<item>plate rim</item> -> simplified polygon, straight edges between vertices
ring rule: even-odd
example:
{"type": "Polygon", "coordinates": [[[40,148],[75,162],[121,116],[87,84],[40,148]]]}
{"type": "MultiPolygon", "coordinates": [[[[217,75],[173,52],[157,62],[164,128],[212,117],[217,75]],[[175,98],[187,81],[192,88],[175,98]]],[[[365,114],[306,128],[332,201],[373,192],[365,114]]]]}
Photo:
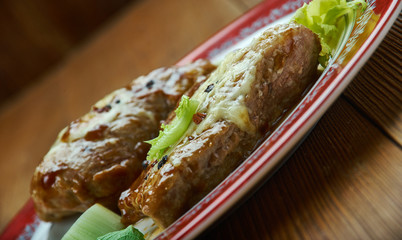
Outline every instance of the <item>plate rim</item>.
{"type": "MultiPolygon", "coordinates": [[[[335,101],[374,52],[390,29],[402,8],[401,0],[381,1],[389,4],[374,29],[355,54],[336,76],[331,79],[331,83],[336,84],[330,89],[326,89],[314,103],[314,108],[310,106],[308,115],[299,116],[298,121],[292,124],[291,128],[298,128],[290,134],[285,135],[278,135],[273,149],[261,153],[261,149],[267,147],[264,143],[253,153],[252,158],[268,159],[250,167],[247,172],[237,169],[202,200],[163,232],[157,239],[171,239],[194,238],[219,218],[244,195],[240,190],[248,192],[250,188],[256,185],[280,163],[287,150],[296,144],[304,135],[319,119],[335,101]],[[239,177],[242,181],[236,181],[230,185],[230,190],[226,190],[217,197],[217,189],[234,177],[239,177]],[[190,211],[204,211],[191,221],[183,221],[183,219],[188,218],[190,211]],[[204,203],[208,203],[209,207],[201,207],[204,203]],[[265,169],[261,170],[262,165],[265,169]]],[[[202,57],[208,57],[207,53],[224,44],[229,39],[241,35],[241,30],[248,27],[266,15],[286,4],[290,3],[301,4],[311,0],[289,0],[285,1],[277,0],[272,1],[266,0],[257,5],[238,18],[231,22],[178,61],[178,66],[202,57]]],[[[29,234],[34,231],[39,221],[34,209],[34,202],[30,198],[21,209],[7,225],[1,234],[0,239],[15,239],[19,237],[23,239],[29,239],[29,234]]],[[[291,13],[292,8],[287,7],[283,14],[273,17],[272,21],[291,13]]],[[[257,30],[262,27],[257,26],[251,29],[257,30]]]]}

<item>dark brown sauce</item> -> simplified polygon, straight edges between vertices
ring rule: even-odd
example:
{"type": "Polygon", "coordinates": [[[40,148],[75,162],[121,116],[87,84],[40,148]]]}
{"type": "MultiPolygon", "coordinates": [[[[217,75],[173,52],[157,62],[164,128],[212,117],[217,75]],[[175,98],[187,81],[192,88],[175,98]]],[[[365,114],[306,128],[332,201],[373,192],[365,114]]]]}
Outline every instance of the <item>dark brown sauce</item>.
{"type": "Polygon", "coordinates": [[[57,175],[59,175],[60,172],[64,170],[62,169],[60,169],[55,171],[49,172],[47,173],[42,176],[42,182],[41,180],[42,186],[45,190],[51,188],[54,183],[55,183],[57,175]]]}
{"type": "Polygon", "coordinates": [[[194,114],[192,118],[193,122],[197,124],[200,124],[205,117],[206,117],[206,113],[200,113],[198,112],[194,114]]]}
{"type": "Polygon", "coordinates": [[[109,105],[103,106],[105,107],[99,108],[94,106],[93,108],[93,112],[94,111],[98,113],[109,112],[111,109],[112,108],[111,105],[107,104],[109,105]]]}
{"type": "Polygon", "coordinates": [[[94,130],[88,131],[84,138],[85,140],[90,141],[94,141],[102,139],[104,136],[104,134],[105,130],[109,127],[106,125],[98,125],[94,130]]]}
{"type": "Polygon", "coordinates": [[[70,134],[71,129],[75,126],[81,123],[81,119],[77,119],[75,120],[68,125],[66,132],[62,135],[61,140],[61,141],[65,142],[69,142],[68,141],[70,134]]]}
{"type": "Polygon", "coordinates": [[[126,84],[125,89],[129,91],[132,89],[132,85],[130,84],[128,85],[127,86],[126,84]]]}

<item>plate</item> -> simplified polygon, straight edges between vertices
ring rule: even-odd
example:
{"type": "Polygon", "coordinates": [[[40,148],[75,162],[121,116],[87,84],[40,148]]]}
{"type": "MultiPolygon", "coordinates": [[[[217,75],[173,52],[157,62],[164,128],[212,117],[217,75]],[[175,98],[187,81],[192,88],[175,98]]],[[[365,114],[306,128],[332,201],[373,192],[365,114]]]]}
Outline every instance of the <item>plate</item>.
{"type": "MultiPolygon", "coordinates": [[[[310,90],[301,101],[276,130],[262,143],[260,147],[229,176],[200,202],[158,236],[158,239],[173,239],[194,238],[204,231],[258,185],[269,178],[278,167],[285,162],[287,156],[297,145],[343,91],[374,51],[389,30],[401,10],[401,0],[370,0],[368,10],[356,21],[355,25],[347,34],[340,49],[314,86],[310,90]]],[[[177,65],[182,65],[200,58],[207,58],[218,63],[226,53],[247,44],[253,37],[269,26],[288,21],[295,10],[302,6],[305,1],[299,0],[267,0],[257,6],[213,36],[179,61],[177,65]]],[[[73,219],[67,220],[60,224],[56,224],[41,222],[35,214],[32,200],[29,200],[26,204],[8,225],[0,237],[0,239],[58,239],[71,224],[73,219]]]]}

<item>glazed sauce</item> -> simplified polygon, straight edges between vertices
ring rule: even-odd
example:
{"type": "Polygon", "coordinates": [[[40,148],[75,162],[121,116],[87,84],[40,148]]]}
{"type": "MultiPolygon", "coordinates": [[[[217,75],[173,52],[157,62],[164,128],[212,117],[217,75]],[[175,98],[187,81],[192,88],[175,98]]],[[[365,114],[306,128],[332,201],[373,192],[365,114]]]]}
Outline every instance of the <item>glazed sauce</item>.
{"type": "Polygon", "coordinates": [[[94,141],[102,139],[104,136],[104,134],[105,130],[109,127],[106,125],[98,125],[94,130],[88,131],[84,138],[85,140],[90,141],[94,141]]]}
{"type": "Polygon", "coordinates": [[[97,112],[98,113],[108,112],[112,109],[111,105],[108,104],[101,108],[99,108],[95,106],[93,107],[93,111],[97,112]]]}
{"type": "Polygon", "coordinates": [[[194,114],[192,119],[194,123],[199,124],[200,124],[202,120],[206,117],[206,113],[202,113],[198,112],[194,114]]]}
{"type": "Polygon", "coordinates": [[[55,182],[57,177],[63,169],[60,169],[55,171],[49,172],[47,173],[42,176],[42,181],[41,181],[43,189],[50,189],[55,182]]]}

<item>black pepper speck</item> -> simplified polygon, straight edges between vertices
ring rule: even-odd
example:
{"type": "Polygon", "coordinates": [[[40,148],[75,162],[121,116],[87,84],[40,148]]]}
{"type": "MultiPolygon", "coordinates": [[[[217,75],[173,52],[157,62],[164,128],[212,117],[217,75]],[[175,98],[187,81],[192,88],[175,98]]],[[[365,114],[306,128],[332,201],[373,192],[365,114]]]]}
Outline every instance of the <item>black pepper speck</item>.
{"type": "Polygon", "coordinates": [[[166,154],[165,157],[164,155],[160,161],[159,160],[158,166],[158,170],[166,163],[168,158],[166,154]]]}
{"type": "Polygon", "coordinates": [[[209,92],[213,90],[214,86],[214,84],[210,84],[210,86],[209,84],[205,90],[205,92],[209,93],[209,92]]]}
{"type": "Polygon", "coordinates": [[[146,160],[145,159],[142,163],[142,168],[145,170],[148,166],[149,162],[146,160]]]}
{"type": "Polygon", "coordinates": [[[151,89],[155,82],[154,80],[150,80],[150,81],[146,83],[146,87],[149,89],[151,89]]]}

